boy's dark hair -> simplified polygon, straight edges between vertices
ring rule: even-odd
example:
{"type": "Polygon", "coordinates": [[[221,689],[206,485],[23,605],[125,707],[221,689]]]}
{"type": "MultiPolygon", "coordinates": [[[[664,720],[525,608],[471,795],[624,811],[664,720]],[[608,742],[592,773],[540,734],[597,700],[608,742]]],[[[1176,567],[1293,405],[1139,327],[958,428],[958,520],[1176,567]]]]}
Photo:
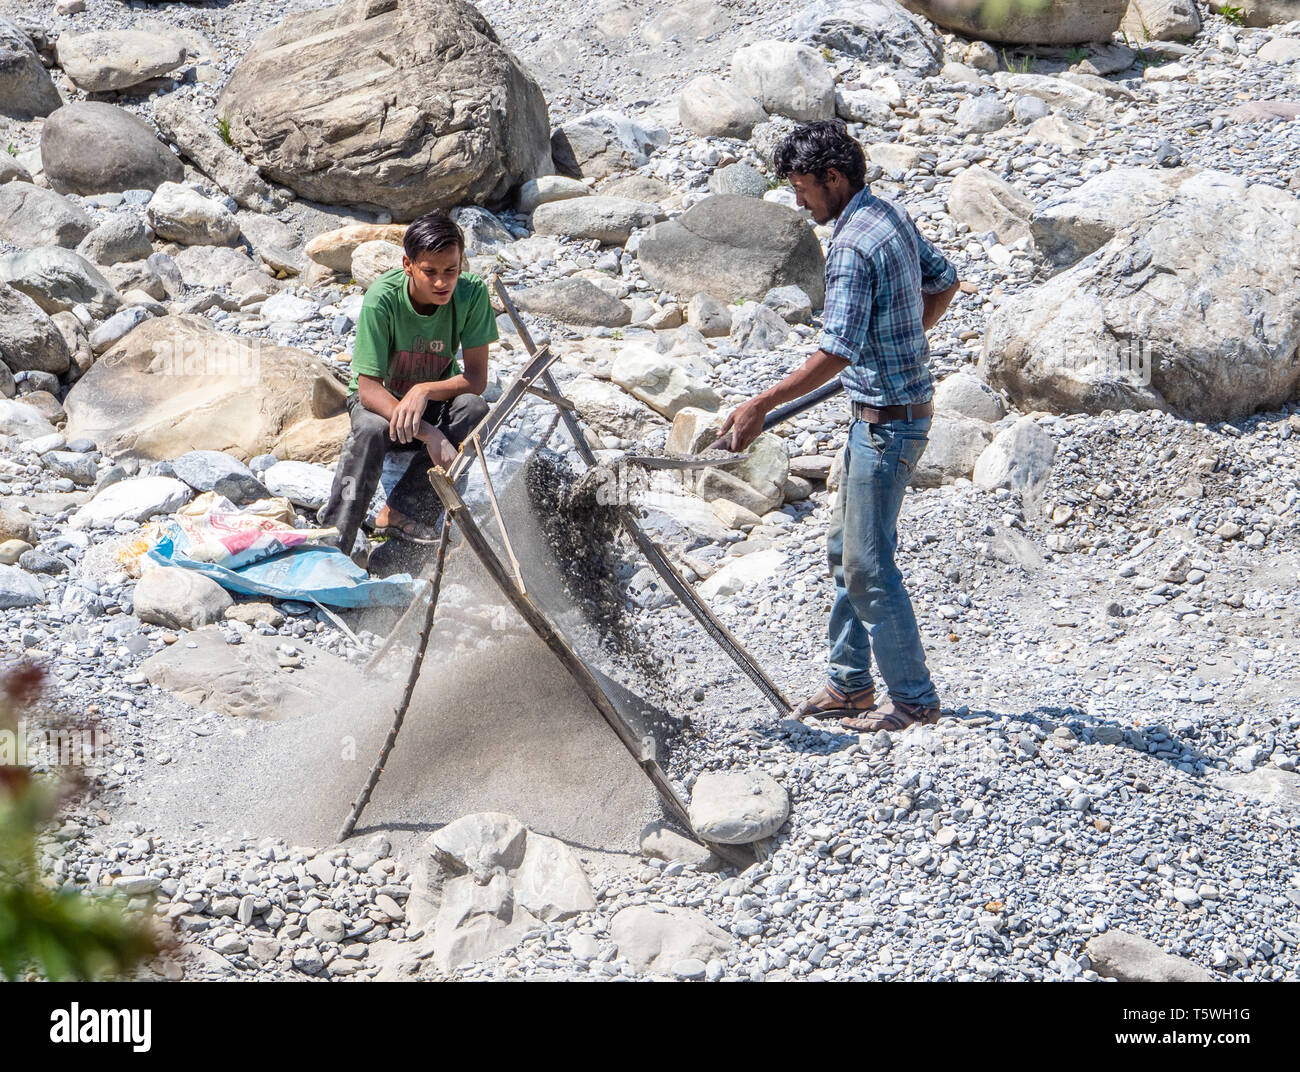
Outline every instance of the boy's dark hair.
{"type": "Polygon", "coordinates": [[[464,253],[465,249],[465,239],[462,229],[453,221],[448,213],[442,210],[435,210],[416,219],[407,228],[403,241],[405,255],[413,262],[420,253],[441,251],[455,245],[464,253]]]}
{"type": "Polygon", "coordinates": [[[842,173],[854,189],[865,185],[866,162],[862,146],[849,135],[843,120],[830,119],[800,125],[780,142],[774,155],[775,168],[780,179],[785,180],[792,173],[811,174],[820,182],[825,183],[829,170],[833,168],[842,173]]]}

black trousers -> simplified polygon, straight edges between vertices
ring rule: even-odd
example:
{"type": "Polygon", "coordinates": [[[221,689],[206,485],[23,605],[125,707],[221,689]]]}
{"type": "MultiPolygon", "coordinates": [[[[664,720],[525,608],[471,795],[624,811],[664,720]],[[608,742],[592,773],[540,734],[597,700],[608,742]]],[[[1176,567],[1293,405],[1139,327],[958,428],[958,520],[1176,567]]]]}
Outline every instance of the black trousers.
{"type": "MultiPolygon", "coordinates": [[[[351,420],[351,430],[342,447],[329,499],[318,515],[320,523],[339,529],[339,546],[349,553],[379,483],[385,456],[392,450],[413,454],[411,463],[389,497],[389,504],[400,513],[425,523],[432,523],[440,515],[440,503],[425,475],[433,464],[423,442],[414,439],[406,445],[389,438],[389,421],[362,405],[358,393],[354,392],[345,401],[351,420]]],[[[450,400],[429,402],[422,418],[443,432],[454,446],[459,446],[487,413],[488,406],[479,395],[461,394],[450,400]]]]}

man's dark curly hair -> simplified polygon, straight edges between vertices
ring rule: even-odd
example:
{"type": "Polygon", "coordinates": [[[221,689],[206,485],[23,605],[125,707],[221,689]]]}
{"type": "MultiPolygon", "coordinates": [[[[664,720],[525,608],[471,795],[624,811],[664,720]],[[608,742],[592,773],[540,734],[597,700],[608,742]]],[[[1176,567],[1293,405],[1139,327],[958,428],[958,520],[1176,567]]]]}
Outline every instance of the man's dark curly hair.
{"type": "Polygon", "coordinates": [[[420,253],[428,252],[435,253],[456,245],[464,254],[465,248],[465,238],[462,230],[445,210],[435,210],[418,218],[410,224],[405,233],[403,243],[405,255],[413,262],[420,253]]]}
{"type": "Polygon", "coordinates": [[[774,158],[775,168],[780,179],[785,180],[791,173],[812,174],[820,183],[825,183],[829,170],[833,168],[843,174],[853,189],[865,185],[866,162],[863,150],[859,143],[849,135],[843,120],[832,119],[802,124],[783,139],[777,147],[774,158]]]}

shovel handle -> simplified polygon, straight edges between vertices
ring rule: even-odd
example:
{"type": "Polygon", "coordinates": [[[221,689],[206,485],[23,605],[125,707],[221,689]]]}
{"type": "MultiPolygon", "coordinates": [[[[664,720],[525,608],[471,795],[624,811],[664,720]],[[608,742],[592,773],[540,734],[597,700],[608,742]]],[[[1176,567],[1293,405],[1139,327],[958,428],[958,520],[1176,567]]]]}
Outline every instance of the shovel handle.
{"type": "MultiPolygon", "coordinates": [[[[841,392],[844,386],[838,377],[831,381],[801,397],[772,410],[765,419],[762,426],[762,431],[767,431],[788,419],[806,411],[841,392]]],[[[710,449],[730,449],[725,445],[730,442],[731,434],[727,433],[711,445],[710,449]]]]}

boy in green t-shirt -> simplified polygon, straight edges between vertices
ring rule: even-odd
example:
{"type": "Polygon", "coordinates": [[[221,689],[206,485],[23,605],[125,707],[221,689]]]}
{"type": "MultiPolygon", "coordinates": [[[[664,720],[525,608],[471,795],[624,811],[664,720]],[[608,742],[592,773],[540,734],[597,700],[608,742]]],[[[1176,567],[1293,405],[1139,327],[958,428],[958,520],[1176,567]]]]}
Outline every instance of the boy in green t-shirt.
{"type": "Polygon", "coordinates": [[[386,272],[367,290],[357,325],[347,406],[352,427],[342,449],[329,499],[318,515],[321,523],[339,528],[339,546],[349,552],[379,482],[384,458],[389,450],[423,451],[427,458],[415,457],[377,518],[375,530],[426,540],[434,535],[428,524],[406,512],[429,514],[432,494],[425,474],[432,463],[446,467],[455,459],[458,446],[488,411],[481,395],[487,385],[489,345],[499,337],[486,286],[478,276],[462,272],[465,242],[461,229],[441,210],[414,220],[405,233],[403,267],[386,272]]]}

